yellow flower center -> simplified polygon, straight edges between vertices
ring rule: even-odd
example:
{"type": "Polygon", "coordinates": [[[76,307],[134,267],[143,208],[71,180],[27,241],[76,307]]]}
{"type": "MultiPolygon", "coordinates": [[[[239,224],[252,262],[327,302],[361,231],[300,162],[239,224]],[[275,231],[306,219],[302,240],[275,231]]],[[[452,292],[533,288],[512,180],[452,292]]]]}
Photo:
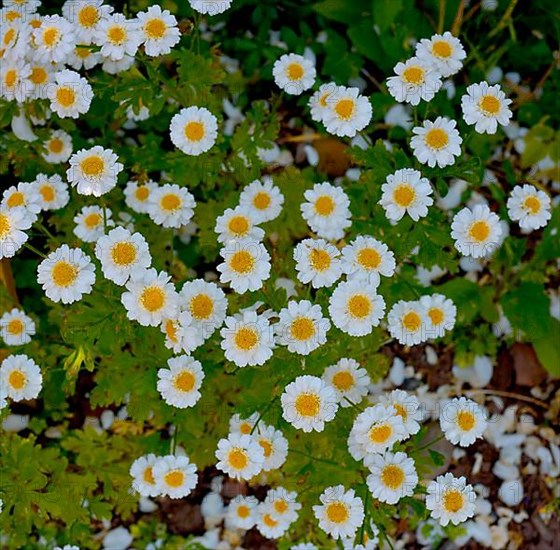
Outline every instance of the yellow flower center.
{"type": "Polygon", "coordinates": [[[48,143],[48,149],[53,153],[58,154],[62,152],[64,145],[63,141],[59,138],[52,138],[48,143]]]}
{"type": "Polygon", "coordinates": [[[489,224],[485,221],[480,220],[473,223],[470,228],[468,232],[470,237],[475,241],[479,242],[483,242],[489,237],[490,233],[490,229],[489,224]]]}
{"type": "Polygon", "coordinates": [[[255,347],[259,341],[259,337],[257,333],[254,329],[246,327],[241,327],[236,333],[234,338],[235,344],[237,347],[245,351],[248,351],[255,347]]]}
{"type": "Polygon", "coordinates": [[[437,40],[432,45],[432,54],[437,57],[444,58],[449,58],[452,54],[452,48],[450,44],[446,41],[442,40],[437,40]]]}
{"type": "Polygon", "coordinates": [[[326,513],[327,517],[331,522],[340,524],[346,522],[349,518],[349,513],[347,505],[341,502],[336,502],[332,503],[329,503],[326,508],[326,513]]]}
{"type": "Polygon", "coordinates": [[[143,202],[147,200],[150,194],[150,190],[147,186],[143,185],[144,186],[138,186],[135,192],[135,198],[141,202],[143,202]]]}
{"type": "Polygon", "coordinates": [[[343,120],[347,120],[351,119],[354,113],[355,109],[355,101],[352,99],[346,98],[338,101],[334,106],[334,110],[339,118],[343,120]]]}
{"type": "Polygon", "coordinates": [[[241,470],[247,467],[249,460],[246,452],[241,448],[237,447],[230,450],[228,455],[228,459],[229,465],[233,468],[237,470],[241,470]]]}
{"type": "Polygon", "coordinates": [[[532,214],[536,214],[540,211],[541,207],[541,202],[536,196],[532,195],[527,197],[526,197],[523,204],[526,210],[530,211],[532,214]]]}
{"type": "Polygon", "coordinates": [[[328,216],[334,211],[335,207],[335,203],[331,197],[327,195],[323,195],[316,199],[315,204],[315,209],[317,213],[322,216],[328,216]]]}
{"type": "Polygon", "coordinates": [[[443,506],[445,510],[449,513],[455,513],[459,511],[463,507],[464,503],[464,498],[462,494],[459,490],[455,489],[450,489],[444,492],[443,499],[443,506]]]}
{"type": "Polygon", "coordinates": [[[274,503],[274,508],[276,512],[280,514],[284,514],[288,509],[289,507],[287,502],[283,499],[276,499],[274,503]]]}
{"type": "Polygon", "coordinates": [[[68,262],[61,260],[55,264],[53,268],[51,273],[53,282],[58,286],[66,288],[74,283],[78,275],[78,271],[76,267],[68,262]]]}
{"type": "Polygon", "coordinates": [[[337,372],[333,377],[332,380],[334,387],[340,391],[346,391],[350,389],[354,386],[354,377],[351,372],[346,370],[337,372]]]}
{"type": "Polygon", "coordinates": [[[295,404],[295,408],[297,412],[300,416],[310,417],[314,417],[318,415],[320,408],[320,400],[318,395],[314,393],[301,393],[296,399],[295,404]]]}
{"type": "Polygon", "coordinates": [[[98,155],[91,155],[86,157],[80,162],[80,166],[83,173],[85,177],[90,178],[99,178],[103,173],[105,169],[105,163],[103,158],[98,155]]]}
{"type": "Polygon", "coordinates": [[[271,527],[272,528],[278,525],[278,522],[271,517],[270,514],[264,514],[263,517],[263,522],[267,527],[271,527]]]}
{"type": "Polygon", "coordinates": [[[125,42],[127,37],[127,33],[124,27],[119,25],[114,25],[107,30],[107,36],[110,42],[114,45],[120,46],[125,42]]]}
{"type": "Polygon", "coordinates": [[[370,314],[372,309],[372,305],[370,300],[366,295],[356,294],[348,299],[348,312],[352,317],[362,319],[366,317],[370,314]]]}
{"type": "Polygon", "coordinates": [[[136,260],[137,256],[137,251],[136,247],[132,242],[123,241],[115,244],[112,249],[111,253],[113,261],[116,265],[121,266],[128,266],[136,260]]]}
{"type": "Polygon", "coordinates": [[[254,207],[260,210],[264,210],[268,208],[271,202],[271,199],[269,194],[265,192],[259,192],[254,195],[253,202],[254,207]]]}
{"type": "Polygon", "coordinates": [[[50,48],[54,47],[59,41],[61,37],[61,33],[57,28],[53,27],[47,27],[43,32],[43,40],[44,44],[50,48]]]}
{"type": "Polygon", "coordinates": [[[102,223],[102,218],[100,214],[96,213],[92,213],[90,214],[84,218],[84,223],[87,228],[91,230],[92,229],[96,228],[98,226],[102,223]]]}
{"type": "Polygon", "coordinates": [[[16,70],[15,69],[11,69],[5,72],[5,78],[4,82],[7,88],[12,88],[16,85],[18,78],[18,74],[16,70]]]}
{"type": "Polygon", "coordinates": [[[201,320],[209,318],[213,312],[214,308],[214,304],[212,299],[208,295],[204,294],[198,294],[191,299],[189,306],[189,308],[193,317],[198,320],[201,320]]]}
{"type": "Polygon", "coordinates": [[[19,370],[14,370],[9,373],[8,381],[11,387],[17,390],[19,390],[25,387],[27,383],[27,378],[23,372],[19,370]]]}
{"type": "Polygon", "coordinates": [[[5,238],[6,236],[10,231],[11,227],[11,223],[7,215],[3,214],[0,214],[0,238],[5,238]]]}
{"type": "Polygon", "coordinates": [[[369,437],[371,442],[377,444],[383,444],[391,437],[393,433],[393,427],[389,424],[383,424],[374,426],[370,429],[369,433],[369,437]]]}
{"type": "Polygon", "coordinates": [[[392,403],[392,404],[396,411],[396,415],[402,417],[403,421],[406,422],[408,418],[408,414],[405,407],[402,405],[398,403],[392,403]]]}
{"type": "Polygon", "coordinates": [[[331,92],[324,92],[320,97],[318,102],[321,107],[326,107],[328,98],[331,94],[331,92]]]}
{"type": "Polygon", "coordinates": [[[141,294],[140,298],[140,302],[144,308],[150,312],[154,312],[160,310],[164,306],[165,302],[165,292],[161,287],[157,286],[151,286],[144,289],[141,294]]]}
{"type": "Polygon", "coordinates": [[[173,470],[165,473],[164,479],[167,485],[174,488],[177,488],[183,485],[185,476],[184,472],[180,470],[173,470]]]}
{"type": "Polygon", "coordinates": [[[410,332],[416,332],[420,329],[422,322],[420,315],[414,311],[409,311],[404,315],[402,319],[402,323],[405,329],[410,332]]]}
{"type": "Polygon", "coordinates": [[[82,27],[88,28],[92,27],[98,23],[100,16],[96,7],[92,5],[87,5],[79,11],[78,18],[79,22],[82,27]]]}
{"type": "Polygon", "coordinates": [[[402,76],[404,81],[410,84],[416,85],[420,85],[424,82],[425,74],[424,69],[418,66],[411,66],[403,70],[402,76]]]}
{"type": "Polygon", "coordinates": [[[406,208],[410,206],[414,200],[416,194],[414,188],[410,184],[402,183],[395,188],[393,194],[393,198],[396,204],[402,208],[406,208]]]}
{"type": "Polygon", "coordinates": [[[16,32],[15,30],[12,26],[11,29],[10,27],[6,33],[5,33],[3,41],[4,46],[8,46],[16,37],[16,32]]]}
{"type": "Polygon", "coordinates": [[[163,196],[160,201],[160,205],[163,210],[170,212],[172,212],[180,208],[182,203],[181,199],[178,195],[173,193],[170,193],[163,196]]]}
{"type": "Polygon", "coordinates": [[[480,99],[479,104],[480,109],[487,115],[495,115],[499,113],[501,105],[499,99],[492,95],[485,95],[480,99]]]}
{"type": "Polygon", "coordinates": [[[39,190],[40,193],[42,197],[45,202],[50,202],[54,201],[55,197],[55,192],[53,188],[52,187],[48,185],[43,185],[39,190]]]}
{"type": "Polygon", "coordinates": [[[253,257],[249,252],[244,250],[241,250],[234,253],[230,258],[229,262],[231,269],[237,273],[244,274],[248,273],[252,271],[255,263],[255,259],[253,257]]]}
{"type": "Polygon", "coordinates": [[[185,392],[189,392],[193,390],[196,381],[195,377],[191,371],[185,370],[180,373],[175,377],[174,382],[174,386],[181,391],[185,392]]]}
{"type": "Polygon", "coordinates": [[[75,103],[76,99],[76,95],[74,91],[71,87],[67,86],[62,86],[57,89],[56,93],[56,97],[57,101],[62,107],[67,108],[71,107],[75,103]]]}
{"type": "Polygon", "coordinates": [[[84,59],[88,58],[91,54],[92,53],[90,49],[85,47],[76,47],[74,51],[76,56],[83,60],[84,59]]]}
{"type": "Polygon", "coordinates": [[[233,234],[239,237],[243,236],[247,234],[250,228],[250,223],[248,219],[244,216],[234,216],[229,220],[228,227],[229,231],[233,234]]]}
{"type": "Polygon", "coordinates": [[[176,343],[178,339],[177,338],[177,329],[176,322],[172,320],[167,320],[165,324],[165,333],[170,341],[174,343],[176,343]]]}
{"type": "Polygon", "coordinates": [[[300,80],[304,75],[304,71],[302,65],[299,63],[292,63],[287,67],[286,71],[289,79],[292,80],[300,80]]]}
{"type": "Polygon", "coordinates": [[[244,519],[250,516],[250,508],[246,505],[243,504],[237,507],[237,514],[240,518],[244,519]]]}
{"type": "Polygon", "coordinates": [[[382,260],[381,256],[378,251],[372,248],[363,248],[358,252],[357,257],[357,261],[363,268],[370,269],[374,269],[378,268],[382,260]]]}
{"type": "Polygon", "coordinates": [[[265,458],[266,458],[270,457],[272,453],[273,447],[270,441],[265,439],[262,439],[258,441],[263,450],[265,458]]]}
{"type": "Polygon", "coordinates": [[[433,307],[428,310],[428,315],[430,318],[433,325],[440,325],[444,320],[445,316],[443,311],[441,308],[433,307]]]}
{"type": "Polygon", "coordinates": [[[19,12],[15,10],[11,10],[13,11],[7,11],[5,15],[7,21],[12,22],[20,18],[21,16],[19,12]]]}
{"type": "Polygon", "coordinates": [[[433,149],[439,150],[447,146],[449,141],[447,132],[440,128],[431,128],[425,135],[425,141],[428,146],[433,149]]]}
{"type": "Polygon", "coordinates": [[[472,430],[475,425],[475,415],[471,411],[465,410],[461,410],[457,415],[456,421],[461,430],[468,431],[472,430]]]}
{"type": "Polygon", "coordinates": [[[291,325],[290,330],[291,336],[295,339],[299,341],[304,341],[308,340],[314,336],[315,332],[315,326],[312,320],[306,317],[299,317],[294,319],[291,325]]]}
{"type": "Polygon", "coordinates": [[[21,192],[17,191],[13,193],[9,196],[9,197],[6,204],[11,208],[12,208],[25,205],[25,195],[21,192]]]}
{"type": "Polygon", "coordinates": [[[24,323],[19,319],[13,319],[8,323],[7,328],[8,333],[9,333],[15,336],[21,334],[24,330],[24,323]]]}
{"type": "Polygon", "coordinates": [[[148,466],[144,471],[143,476],[144,481],[150,485],[154,485],[155,484],[155,480],[153,476],[153,470],[152,466],[148,466]]]}
{"type": "Polygon", "coordinates": [[[384,467],[381,474],[381,480],[383,484],[387,487],[392,490],[397,490],[402,486],[405,479],[405,475],[403,469],[399,466],[391,464],[384,467]]]}
{"type": "Polygon", "coordinates": [[[158,18],[152,18],[147,21],[144,26],[144,31],[149,38],[153,40],[157,40],[163,38],[166,32],[167,27],[165,23],[162,19],[158,18]]]}
{"type": "Polygon", "coordinates": [[[328,270],[331,265],[331,258],[328,252],[324,250],[320,249],[311,249],[309,256],[309,261],[313,269],[317,271],[322,272],[328,270]]]}
{"type": "Polygon", "coordinates": [[[39,85],[45,83],[48,79],[48,74],[44,67],[36,66],[32,68],[31,74],[29,78],[34,85],[39,85]]]}
{"type": "Polygon", "coordinates": [[[239,429],[242,434],[249,435],[251,432],[252,428],[251,424],[247,423],[248,422],[244,422],[240,425],[239,429]]]}
{"type": "Polygon", "coordinates": [[[186,124],[184,129],[184,133],[187,139],[187,140],[197,142],[202,140],[205,134],[205,127],[201,122],[197,121],[191,121],[186,124]]]}

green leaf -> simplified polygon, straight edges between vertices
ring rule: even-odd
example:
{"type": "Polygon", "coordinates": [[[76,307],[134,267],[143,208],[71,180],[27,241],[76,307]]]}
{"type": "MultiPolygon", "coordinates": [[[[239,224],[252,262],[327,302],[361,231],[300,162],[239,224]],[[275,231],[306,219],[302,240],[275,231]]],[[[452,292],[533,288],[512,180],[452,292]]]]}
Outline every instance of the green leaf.
{"type": "Polygon", "coordinates": [[[442,454],[436,451],[429,449],[429,454],[431,459],[435,466],[439,467],[444,465],[445,461],[445,456],[442,454]]]}
{"type": "Polygon", "coordinates": [[[534,342],[545,337],[549,334],[551,317],[549,311],[550,300],[542,284],[530,282],[522,282],[519,287],[513,289],[503,297],[501,302],[504,313],[514,328],[521,330],[525,334],[534,342]]]}
{"type": "Polygon", "coordinates": [[[552,375],[556,377],[560,377],[560,322],[555,318],[550,318],[549,334],[540,338],[533,339],[532,343],[539,360],[545,369],[552,375]]]}
{"type": "Polygon", "coordinates": [[[397,17],[403,9],[404,5],[404,0],[372,0],[373,17],[381,33],[385,32],[394,24],[397,17]]]}

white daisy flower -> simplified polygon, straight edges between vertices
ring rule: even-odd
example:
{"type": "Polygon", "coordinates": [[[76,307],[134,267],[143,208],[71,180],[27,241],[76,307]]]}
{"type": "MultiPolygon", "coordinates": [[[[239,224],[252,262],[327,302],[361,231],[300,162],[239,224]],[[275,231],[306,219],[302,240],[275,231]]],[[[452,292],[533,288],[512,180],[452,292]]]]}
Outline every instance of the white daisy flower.
{"type": "Polygon", "coordinates": [[[450,522],[454,525],[458,525],[474,515],[476,504],[476,493],[471,485],[467,485],[465,477],[456,478],[452,474],[448,473],[447,474],[438,476],[435,480],[430,482],[427,488],[426,506],[431,512],[431,517],[438,520],[442,526],[447,526],[450,522]]]}
{"type": "Polygon", "coordinates": [[[414,221],[418,221],[421,217],[425,217],[428,213],[428,207],[433,204],[433,200],[430,196],[432,193],[432,188],[428,179],[423,177],[419,171],[408,168],[399,170],[387,177],[386,182],[382,186],[382,196],[379,202],[384,209],[388,219],[392,221],[398,221],[407,213],[414,221]]]}
{"type": "Polygon", "coordinates": [[[27,49],[28,32],[30,32],[29,27],[20,13],[13,13],[7,12],[5,7],[0,10],[0,43],[2,46],[2,50],[0,50],[0,57],[3,59],[18,59],[24,57],[27,49]]]}
{"type": "Polygon", "coordinates": [[[216,467],[231,477],[237,479],[242,479],[247,480],[261,473],[265,458],[263,449],[258,442],[248,435],[234,433],[228,435],[227,439],[219,439],[218,446],[215,455],[218,460],[216,467]]]}
{"type": "Polygon", "coordinates": [[[56,210],[62,208],[67,205],[70,199],[70,195],[68,189],[68,185],[62,181],[61,177],[57,174],[51,176],[47,176],[44,174],[38,174],[33,183],[40,196],[42,210],[56,210]]]}
{"type": "Polygon", "coordinates": [[[395,273],[396,264],[393,252],[383,243],[370,236],[366,236],[358,235],[354,241],[342,249],[342,271],[347,274],[349,281],[359,281],[373,285],[377,288],[380,283],[380,274],[386,277],[390,277],[395,273]]]}
{"type": "Polygon", "coordinates": [[[353,489],[346,491],[343,485],[339,485],[326,488],[320,497],[321,505],[313,505],[313,511],[315,516],[319,522],[319,527],[326,533],[336,539],[343,539],[355,536],[357,529],[362,525],[364,518],[364,507],[361,498],[357,497],[353,489]]]}
{"type": "Polygon", "coordinates": [[[78,193],[84,195],[91,195],[99,197],[108,192],[116,186],[118,175],[124,168],[123,164],[118,162],[118,156],[110,149],[105,149],[99,145],[89,149],[82,149],[70,157],[70,166],[66,173],[68,181],[71,185],[75,187],[78,193]]]}
{"type": "Polygon", "coordinates": [[[189,0],[189,3],[192,9],[198,12],[203,14],[207,14],[211,16],[220,14],[224,12],[231,7],[232,0],[189,0]]]}
{"type": "Polygon", "coordinates": [[[156,455],[150,453],[150,454],[142,456],[136,459],[132,464],[129,471],[130,475],[133,477],[132,486],[134,490],[144,497],[154,497],[160,494],[153,475],[153,467],[157,459],[156,455]]]}
{"type": "Polygon", "coordinates": [[[373,497],[388,504],[395,504],[403,497],[413,495],[414,489],[418,483],[418,477],[413,459],[409,457],[403,452],[394,453],[388,452],[382,455],[378,454],[371,456],[368,466],[371,472],[367,478],[367,483],[373,497]]]}
{"type": "Polygon", "coordinates": [[[197,465],[191,462],[187,456],[167,455],[162,457],[158,457],[154,464],[152,469],[153,475],[159,494],[174,499],[182,498],[188,496],[198,483],[197,465]]]}
{"type": "Polygon", "coordinates": [[[257,512],[256,527],[261,534],[268,539],[277,539],[284,535],[290,525],[276,516],[275,518],[272,513],[272,506],[268,503],[264,502],[257,505],[257,512]]]}
{"type": "Polygon", "coordinates": [[[495,213],[491,212],[488,206],[484,204],[476,204],[472,210],[467,207],[464,208],[454,216],[451,226],[451,236],[455,241],[455,248],[464,256],[469,256],[474,258],[487,257],[491,255],[501,243],[500,239],[503,231],[498,217],[495,213]]]}
{"type": "Polygon", "coordinates": [[[0,205],[2,207],[9,208],[9,209],[22,207],[26,210],[30,218],[34,222],[37,218],[38,213],[41,211],[41,199],[34,183],[24,182],[20,182],[16,186],[12,186],[4,191],[0,205]]]}
{"type": "Polygon", "coordinates": [[[134,57],[142,41],[142,35],[139,29],[137,20],[127,19],[122,13],[114,13],[101,20],[98,24],[96,30],[93,35],[93,41],[96,45],[101,46],[100,52],[102,56],[110,59],[116,61],[122,60],[126,55],[134,57]]]}
{"type": "Polygon", "coordinates": [[[164,343],[167,348],[172,350],[176,353],[183,352],[189,354],[204,343],[203,333],[193,323],[193,319],[191,315],[188,311],[181,311],[177,318],[167,318],[162,321],[160,328],[165,337],[164,343]]]}
{"type": "Polygon", "coordinates": [[[394,71],[396,75],[387,79],[387,85],[390,94],[400,103],[405,102],[414,105],[418,105],[421,100],[430,101],[441,88],[442,83],[440,74],[434,70],[424,61],[416,57],[414,57],[404,62],[400,62],[395,66],[394,71]]]}
{"type": "Polygon", "coordinates": [[[372,116],[372,107],[368,98],[359,94],[359,89],[354,87],[348,88],[340,85],[326,100],[329,107],[324,113],[323,120],[327,132],[342,137],[353,137],[370,123],[372,116]]]}
{"type": "Polygon", "coordinates": [[[298,95],[314,86],[316,75],[316,70],[313,62],[300,55],[291,53],[282,55],[274,64],[273,69],[273,75],[276,85],[288,94],[294,95],[298,95]]]}
{"type": "Polygon", "coordinates": [[[440,294],[434,294],[430,296],[422,296],[419,303],[426,309],[426,336],[432,338],[438,338],[443,336],[447,330],[452,330],[455,324],[457,309],[453,301],[440,294]]]}
{"type": "Polygon", "coordinates": [[[261,181],[255,180],[245,187],[242,191],[239,198],[239,206],[247,208],[255,224],[261,223],[273,220],[280,215],[284,201],[284,197],[277,186],[274,185],[271,177],[263,177],[261,181]]]}
{"type": "Polygon", "coordinates": [[[67,61],[67,64],[77,71],[82,69],[89,70],[102,62],[103,58],[99,52],[94,50],[94,46],[86,46],[78,44],[71,53],[67,61]]]}
{"type": "Polygon", "coordinates": [[[416,46],[416,56],[422,61],[427,64],[440,74],[442,77],[446,78],[455,74],[461,70],[466,53],[460,41],[448,31],[442,35],[438,34],[433,35],[430,39],[421,39],[416,46]]]}
{"type": "Polygon", "coordinates": [[[147,213],[155,223],[164,227],[169,227],[178,228],[189,223],[192,218],[196,204],[193,196],[187,189],[176,184],[165,184],[151,189],[148,199],[147,213]]]}
{"type": "Polygon", "coordinates": [[[360,367],[359,363],[353,359],[347,358],[341,358],[337,363],[326,368],[322,376],[323,381],[334,389],[341,407],[346,408],[351,406],[351,404],[359,404],[368,392],[368,387],[371,381],[366,370],[360,367]]]}
{"type": "Polygon", "coordinates": [[[137,320],[142,326],[155,326],[160,325],[163,319],[174,318],[178,312],[178,303],[179,299],[170,276],[164,272],[158,272],[153,268],[133,272],[126,284],[127,291],[122,294],[121,301],[126,309],[128,319],[137,320]]]}
{"type": "Polygon", "coordinates": [[[406,436],[406,430],[401,416],[397,415],[395,407],[378,404],[368,408],[358,415],[355,420],[352,429],[353,434],[362,450],[361,457],[362,458],[371,453],[382,453],[392,448],[395,443],[403,440],[406,436]]]}
{"type": "Polygon", "coordinates": [[[78,118],[80,114],[88,112],[93,96],[93,91],[90,85],[86,79],[82,77],[75,71],[65,69],[54,74],[54,84],[49,85],[47,91],[47,97],[50,102],[50,109],[62,118],[70,117],[73,118],[78,118]]]}
{"type": "Polygon", "coordinates": [[[520,227],[524,230],[534,230],[546,226],[551,218],[551,201],[549,196],[543,191],[536,189],[534,186],[526,184],[522,186],[518,185],[514,187],[507,202],[508,215],[512,221],[518,222],[520,227]]]}
{"type": "Polygon", "coordinates": [[[304,375],[298,377],[292,382],[286,386],[281,396],[282,412],[283,418],[297,428],[309,433],[313,430],[320,432],[324,430],[324,423],[333,420],[338,409],[338,399],[334,389],[319,378],[314,376],[304,375]]]}
{"type": "Polygon", "coordinates": [[[74,228],[73,233],[84,242],[93,243],[104,235],[104,226],[115,225],[111,218],[113,213],[107,208],[104,213],[103,209],[96,205],[82,207],[84,208],[75,216],[73,220],[76,225],[74,228]],[[103,218],[105,214],[106,219],[103,218]]]}
{"type": "Polygon", "coordinates": [[[312,543],[300,543],[298,544],[290,547],[290,550],[320,550],[312,543]]]}
{"type": "Polygon", "coordinates": [[[486,81],[479,83],[470,85],[461,99],[461,104],[463,112],[463,117],[466,123],[475,126],[475,131],[479,133],[495,134],[497,130],[498,124],[505,126],[509,125],[512,113],[508,106],[513,102],[509,99],[507,99],[499,84],[490,87],[486,81]]]}
{"type": "Polygon", "coordinates": [[[270,471],[280,468],[286,460],[288,452],[288,442],[281,431],[276,429],[272,426],[264,426],[260,423],[257,430],[253,435],[253,439],[254,437],[263,449],[265,459],[263,466],[263,471],[270,471]]]}
{"type": "Polygon", "coordinates": [[[41,284],[46,296],[54,302],[61,302],[65,304],[69,304],[80,300],[84,294],[90,294],[96,278],[94,265],[88,255],[78,248],[69,248],[67,244],[64,244],[48,255],[37,267],[37,282],[41,284]]]}
{"type": "Polygon", "coordinates": [[[225,520],[227,525],[230,525],[238,529],[247,530],[252,529],[256,522],[258,499],[253,496],[245,496],[237,495],[229,502],[225,520]]]}
{"type": "Polygon", "coordinates": [[[299,515],[298,512],[303,506],[297,501],[297,493],[294,491],[289,491],[283,487],[278,487],[268,491],[264,501],[266,504],[270,505],[270,513],[272,517],[289,525],[297,520],[299,515]]]}
{"type": "Polygon", "coordinates": [[[127,71],[134,65],[135,61],[135,57],[130,55],[125,54],[121,59],[115,60],[110,57],[102,57],[102,70],[108,74],[115,75],[121,72],[127,71]]]}
{"type": "Polygon", "coordinates": [[[329,320],[323,316],[320,306],[305,300],[299,302],[293,301],[289,301],[286,308],[283,308],[279,313],[279,321],[274,327],[278,344],[287,346],[288,351],[302,355],[307,355],[322,345],[326,343],[327,339],[326,335],[331,325],[329,320]]]}
{"type": "Polygon", "coordinates": [[[33,217],[24,207],[9,208],[5,206],[0,206],[0,259],[13,257],[28,239],[28,235],[23,231],[30,228],[33,222],[33,217]]]}
{"type": "Polygon", "coordinates": [[[271,266],[269,254],[263,244],[248,240],[249,241],[237,241],[233,243],[227,243],[220,251],[220,255],[224,258],[224,262],[218,265],[217,269],[220,273],[220,282],[225,283],[229,282],[232,289],[239,294],[260,289],[264,281],[269,278],[271,266]]]}
{"type": "Polygon", "coordinates": [[[395,414],[401,417],[404,425],[405,431],[404,439],[419,432],[423,418],[423,412],[419,401],[417,397],[402,390],[396,389],[389,393],[380,396],[380,403],[388,407],[392,406],[395,410],[395,414]]]}
{"type": "Polygon", "coordinates": [[[146,12],[139,12],[137,16],[146,54],[152,57],[156,57],[170,53],[172,47],[176,45],[180,40],[181,34],[177,26],[177,19],[167,10],[162,10],[160,6],[156,4],[149,7],[146,12]]]}
{"type": "Polygon", "coordinates": [[[330,287],[339,279],[342,274],[342,264],[339,257],[341,252],[333,245],[328,243],[322,239],[305,239],[295,247],[293,255],[296,265],[297,276],[300,281],[305,284],[311,282],[312,288],[330,287]]]}
{"type": "Polygon", "coordinates": [[[243,207],[237,207],[234,209],[228,208],[222,215],[217,217],[216,223],[214,230],[218,235],[218,242],[223,243],[244,239],[256,241],[261,241],[264,237],[265,233],[263,229],[255,225],[249,210],[243,207]]]}
{"type": "Polygon", "coordinates": [[[392,337],[397,339],[399,343],[410,346],[418,344],[425,340],[426,336],[426,331],[428,323],[426,310],[418,301],[407,301],[401,300],[394,304],[388,314],[387,320],[389,333],[392,337]]]}
{"type": "Polygon", "coordinates": [[[443,405],[440,415],[440,426],[447,440],[454,444],[465,448],[475,442],[477,438],[482,438],[487,425],[486,414],[485,410],[475,402],[464,397],[452,399],[443,405]]]}
{"type": "Polygon", "coordinates": [[[113,6],[103,5],[103,0],[66,0],[62,7],[62,12],[64,16],[72,25],[79,44],[89,44],[91,43],[101,21],[107,19],[113,11],[113,6]]]}
{"type": "Polygon", "coordinates": [[[218,133],[218,128],[217,119],[207,108],[192,106],[190,107],[181,109],[181,111],[173,116],[170,123],[170,137],[174,145],[184,153],[188,155],[197,156],[210,150],[214,145],[216,141],[218,133]]]}
{"type": "Polygon", "coordinates": [[[14,308],[12,310],[3,314],[0,318],[0,333],[6,345],[11,346],[17,346],[29,343],[32,337],[36,332],[35,322],[21,310],[14,308]]]}
{"type": "Polygon", "coordinates": [[[73,151],[72,139],[69,134],[62,130],[55,130],[51,132],[49,139],[44,144],[44,149],[46,152],[41,153],[44,160],[52,164],[64,163],[68,161],[73,151]]]}
{"type": "Polygon", "coordinates": [[[338,87],[334,82],[322,84],[316,92],[312,96],[309,101],[309,105],[311,113],[311,116],[314,121],[323,123],[330,108],[329,99],[333,94],[336,94],[338,87]]]}
{"type": "Polygon", "coordinates": [[[240,414],[236,413],[230,418],[229,427],[229,433],[237,433],[241,434],[250,435],[256,423],[259,418],[259,413],[255,411],[250,417],[246,418],[242,418],[240,414]]]}
{"type": "Polygon", "coordinates": [[[168,359],[167,363],[170,368],[163,368],[158,370],[158,377],[157,388],[164,400],[168,405],[183,409],[194,406],[201,397],[200,388],[205,375],[200,362],[192,357],[185,355],[168,359]]]}
{"type": "Polygon", "coordinates": [[[344,238],[344,230],[351,226],[351,213],[349,208],[350,202],[347,196],[341,188],[334,186],[327,182],[323,182],[314,185],[313,189],[305,191],[304,196],[307,202],[302,203],[300,207],[303,216],[309,226],[319,237],[330,240],[336,240],[344,238]]]}
{"type": "Polygon", "coordinates": [[[41,23],[39,27],[33,30],[32,35],[35,48],[33,55],[37,61],[55,63],[64,62],[69,54],[76,45],[76,36],[74,30],[74,26],[66,19],[58,15],[46,15],[41,19],[41,23]]]}
{"type": "Polygon", "coordinates": [[[108,279],[119,285],[123,285],[126,283],[133,272],[142,271],[150,266],[152,260],[148,245],[143,235],[138,232],[132,234],[126,229],[122,227],[117,227],[109,232],[107,235],[103,236],[97,241],[95,249],[95,255],[101,263],[101,266],[104,276],[108,279]]]}
{"type": "Polygon", "coordinates": [[[374,327],[378,326],[385,313],[385,302],[382,296],[378,295],[375,286],[369,283],[353,280],[339,283],[332,294],[329,301],[329,314],[335,326],[347,334],[354,336],[363,336],[371,333],[374,327]]]}
{"type": "Polygon", "coordinates": [[[16,101],[22,104],[30,94],[30,90],[26,83],[31,74],[31,69],[28,63],[21,59],[16,59],[4,58],[0,67],[0,96],[10,101],[16,101]]]}
{"type": "Polygon", "coordinates": [[[138,213],[147,213],[149,209],[149,202],[148,200],[152,191],[157,187],[157,184],[151,180],[144,183],[142,183],[135,181],[128,181],[124,190],[125,202],[129,208],[138,213]]]}
{"type": "Polygon", "coordinates": [[[54,82],[54,77],[56,70],[56,66],[47,62],[41,63],[33,59],[29,60],[30,74],[27,79],[26,85],[27,85],[29,92],[29,97],[32,99],[48,99],[48,90],[54,82]]]}
{"type": "Polygon", "coordinates": [[[414,154],[420,163],[425,164],[433,168],[437,165],[441,168],[455,163],[455,157],[461,155],[461,146],[462,140],[456,127],[456,121],[443,117],[437,117],[434,122],[427,120],[424,121],[422,126],[414,127],[412,131],[414,135],[411,140],[411,145],[414,154]]]}
{"type": "Polygon", "coordinates": [[[5,395],[16,402],[23,400],[35,399],[40,393],[42,386],[42,375],[39,367],[33,360],[26,355],[22,354],[10,355],[3,360],[0,366],[0,388],[5,395]]]}
{"type": "Polygon", "coordinates": [[[235,316],[225,318],[225,325],[220,332],[222,338],[221,347],[224,351],[225,358],[240,367],[262,365],[272,356],[274,344],[273,331],[267,318],[263,315],[259,315],[254,311],[245,311],[235,316]]]}

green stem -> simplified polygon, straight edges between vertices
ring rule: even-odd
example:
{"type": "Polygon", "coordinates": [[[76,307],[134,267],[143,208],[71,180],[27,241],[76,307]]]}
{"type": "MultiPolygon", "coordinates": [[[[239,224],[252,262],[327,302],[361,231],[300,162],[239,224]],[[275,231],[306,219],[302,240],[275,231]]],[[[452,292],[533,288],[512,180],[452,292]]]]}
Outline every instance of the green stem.
{"type": "Polygon", "coordinates": [[[264,409],[259,415],[255,424],[251,430],[250,435],[252,435],[255,431],[260,421],[263,417],[264,415],[271,407],[278,398],[278,396],[275,396],[264,409]]]}
{"type": "Polygon", "coordinates": [[[364,502],[364,520],[361,527],[359,537],[359,544],[363,544],[364,533],[365,529],[366,522],[368,515],[369,495],[369,491],[366,484],[366,492],[364,502]]]}
{"type": "Polygon", "coordinates": [[[444,434],[441,434],[441,435],[434,439],[417,449],[415,450],[418,452],[419,452],[426,449],[430,447],[436,443],[440,441],[444,438],[444,434]]]}
{"type": "Polygon", "coordinates": [[[178,436],[179,431],[179,427],[177,423],[175,423],[175,431],[173,436],[172,447],[172,455],[175,455],[176,451],[178,436]]]}
{"type": "Polygon", "coordinates": [[[52,239],[55,239],[55,237],[40,221],[38,222],[37,223],[37,227],[48,237],[52,239]]]}
{"type": "Polygon", "coordinates": [[[48,258],[47,257],[47,256],[37,249],[30,244],[26,242],[25,244],[24,242],[24,246],[36,254],[44,259],[48,258]]]}
{"type": "Polygon", "coordinates": [[[392,544],[386,533],[384,528],[380,527],[379,526],[380,533],[383,537],[387,543],[388,547],[389,545],[390,550],[394,550],[394,546],[392,544]]]}

